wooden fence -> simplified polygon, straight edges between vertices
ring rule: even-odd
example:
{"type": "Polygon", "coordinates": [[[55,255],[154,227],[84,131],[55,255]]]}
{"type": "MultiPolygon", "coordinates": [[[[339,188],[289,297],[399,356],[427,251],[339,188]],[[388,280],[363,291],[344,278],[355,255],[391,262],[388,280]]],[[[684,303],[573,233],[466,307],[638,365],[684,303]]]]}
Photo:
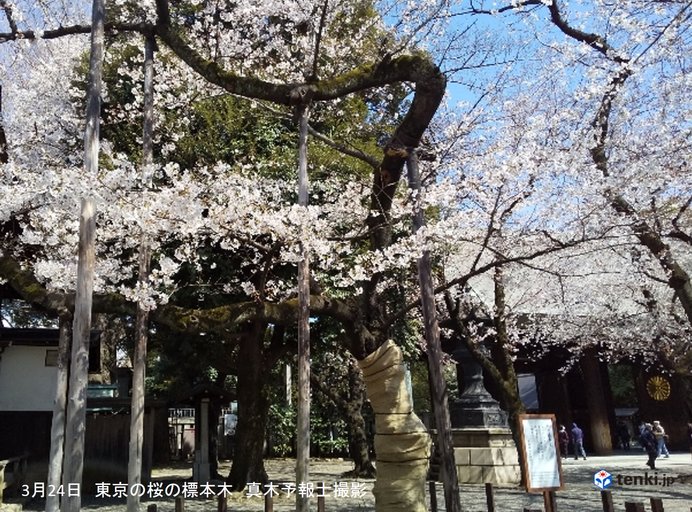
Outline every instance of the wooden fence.
{"type": "MultiPolygon", "coordinates": [[[[555,491],[546,491],[544,495],[544,509],[523,508],[523,512],[557,512],[557,500],[555,491]]],[[[602,512],[616,512],[611,492],[604,489],[601,493],[602,512]]],[[[495,505],[494,486],[486,482],[485,487],[487,512],[498,512],[495,505]]],[[[625,502],[624,512],[648,512],[643,503],[625,502]]],[[[438,512],[435,482],[429,482],[431,512],[438,512]]],[[[651,512],[665,512],[663,501],[659,498],[650,498],[651,512]]],[[[217,512],[229,512],[227,497],[220,494],[217,498],[217,512]]],[[[264,512],[274,512],[273,497],[268,493],[264,498],[264,512]]],[[[175,500],[175,512],[185,512],[185,499],[178,496],[175,500]]],[[[325,496],[317,496],[317,512],[326,512],[325,496]]],[[[148,505],[147,512],[158,512],[158,505],[154,503],[148,505]]],[[[692,506],[689,511],[692,512],[692,506]]]]}
{"type": "MultiPolygon", "coordinates": [[[[547,491],[543,493],[544,499],[544,509],[523,508],[523,512],[557,512],[557,500],[555,491],[547,491]]],[[[601,492],[602,512],[616,512],[613,502],[611,491],[603,490],[601,492]]],[[[495,505],[494,489],[492,484],[485,483],[486,502],[488,512],[497,512],[495,505]]],[[[645,503],[625,502],[625,507],[624,512],[646,512],[645,503]]],[[[651,497],[650,502],[651,512],[665,512],[662,499],[651,497]]],[[[437,512],[437,502],[434,482],[430,482],[431,512],[437,512]]],[[[692,506],[689,511],[692,512],[692,506]]]]}
{"type": "MultiPolygon", "coordinates": [[[[226,496],[217,496],[217,512],[228,512],[229,510],[226,496]]],[[[270,494],[264,495],[264,512],[273,512],[274,510],[273,498],[270,494]]],[[[175,512],[185,512],[185,500],[181,497],[177,497],[175,500],[175,512]]],[[[317,512],[326,512],[325,500],[324,496],[317,496],[317,512]]],[[[154,503],[147,506],[147,512],[158,512],[158,505],[154,503]]]]}

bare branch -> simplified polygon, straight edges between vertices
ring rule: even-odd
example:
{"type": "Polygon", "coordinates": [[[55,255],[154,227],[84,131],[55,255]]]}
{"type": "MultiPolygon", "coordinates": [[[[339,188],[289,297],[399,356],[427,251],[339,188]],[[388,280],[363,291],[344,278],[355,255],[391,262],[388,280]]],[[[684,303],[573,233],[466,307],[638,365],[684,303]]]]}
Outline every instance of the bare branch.
{"type": "Polygon", "coordinates": [[[5,15],[9,25],[12,33],[18,33],[18,27],[14,18],[13,11],[13,6],[5,0],[0,0],[0,7],[5,11],[5,15]]]}
{"type": "Polygon", "coordinates": [[[317,34],[316,36],[312,70],[310,81],[316,81],[318,78],[318,61],[320,48],[322,37],[323,30],[325,25],[328,6],[328,0],[324,0],[323,6],[322,10],[317,34]]]}

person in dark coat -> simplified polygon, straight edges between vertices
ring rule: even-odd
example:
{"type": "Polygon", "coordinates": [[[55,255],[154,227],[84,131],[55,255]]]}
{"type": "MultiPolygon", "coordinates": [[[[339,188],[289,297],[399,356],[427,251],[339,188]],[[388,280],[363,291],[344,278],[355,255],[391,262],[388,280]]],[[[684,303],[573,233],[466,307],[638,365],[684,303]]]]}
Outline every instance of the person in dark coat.
{"type": "Polygon", "coordinates": [[[576,461],[580,455],[586,460],[585,450],[583,446],[583,442],[584,438],[583,436],[583,432],[576,423],[572,423],[571,435],[573,444],[574,452],[574,457],[576,461]]]}
{"type": "Polygon", "coordinates": [[[648,460],[646,464],[653,470],[656,470],[655,461],[658,456],[658,448],[656,439],[653,430],[652,424],[646,423],[639,440],[642,447],[644,448],[648,455],[648,460]]]}
{"type": "Polygon", "coordinates": [[[620,446],[624,450],[630,450],[630,442],[631,438],[628,425],[622,420],[618,422],[616,431],[620,446]]]}
{"type": "Polygon", "coordinates": [[[560,425],[558,433],[558,440],[560,448],[561,456],[566,459],[568,455],[569,439],[569,435],[564,425],[560,425]]]}

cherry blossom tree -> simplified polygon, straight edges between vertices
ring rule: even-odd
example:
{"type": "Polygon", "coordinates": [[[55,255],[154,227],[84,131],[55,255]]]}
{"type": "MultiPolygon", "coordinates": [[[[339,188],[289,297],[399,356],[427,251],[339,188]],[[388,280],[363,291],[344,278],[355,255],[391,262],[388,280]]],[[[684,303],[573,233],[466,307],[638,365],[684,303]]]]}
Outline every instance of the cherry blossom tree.
{"type": "MultiPolygon", "coordinates": [[[[349,251],[348,243],[317,243],[336,227],[342,241],[346,222],[358,215],[358,230],[362,230],[362,219],[367,217],[372,247],[380,250],[388,244],[389,218],[398,179],[409,149],[416,146],[436,109],[444,89],[444,78],[425,55],[382,55],[366,34],[353,39],[363,50],[357,63],[346,57],[358,52],[351,46],[346,51],[326,42],[340,38],[338,26],[331,20],[349,16],[352,5],[324,11],[328,26],[338,27],[322,35],[325,41],[319,54],[308,44],[317,6],[268,4],[248,10],[237,4],[229,18],[204,5],[170,11],[167,1],[155,5],[122,3],[122,11],[106,27],[152,33],[180,59],[205,80],[230,93],[287,106],[337,100],[352,93],[406,81],[418,84],[408,111],[401,120],[375,172],[369,213],[362,190],[351,186],[356,197],[349,205],[349,214],[325,230],[329,209],[295,208],[287,199],[290,185],[269,179],[260,187],[250,170],[230,173],[226,165],[192,171],[169,165],[153,172],[167,186],[153,192],[143,185],[147,180],[128,159],[106,150],[103,157],[112,160],[95,181],[83,182],[77,169],[66,168],[61,151],[48,155],[30,155],[23,161],[12,154],[17,145],[10,144],[10,166],[33,168],[34,174],[26,174],[25,185],[35,176],[44,179],[46,171],[36,165],[45,157],[51,157],[55,180],[48,192],[60,197],[45,204],[31,193],[8,211],[7,219],[24,213],[15,241],[41,248],[29,258],[15,250],[3,250],[3,272],[12,286],[22,290],[27,299],[52,307],[70,300],[68,292],[73,287],[69,246],[77,231],[70,219],[76,192],[87,190],[97,195],[105,207],[101,222],[110,227],[99,241],[98,289],[104,302],[95,306],[127,311],[131,307],[117,299],[120,295],[151,308],[160,303],[152,318],[179,329],[206,330],[220,319],[226,327],[254,321],[284,323],[296,310],[291,304],[292,286],[276,281],[258,289],[246,282],[237,283],[245,294],[261,293],[263,302],[234,304],[229,313],[237,318],[221,318],[218,311],[185,312],[174,306],[166,307],[175,273],[181,264],[202,265],[195,250],[199,232],[213,233],[221,247],[236,248],[247,240],[276,236],[281,245],[265,254],[289,265],[297,262],[298,246],[307,244],[320,262],[349,251]],[[161,258],[152,271],[150,283],[128,284],[135,274],[133,251],[143,236],[151,240],[153,252],[175,237],[178,247],[173,258],[161,258]],[[291,82],[301,78],[302,62],[313,50],[318,58],[308,83],[291,82]],[[235,30],[218,31],[212,42],[208,24],[233,23],[235,30]],[[271,313],[264,311],[269,299],[286,301],[271,313]],[[53,231],[54,245],[43,243],[54,226],[62,226],[60,234],[53,231]],[[225,72],[241,61],[252,68],[225,72]],[[142,235],[134,238],[126,236],[134,226],[142,235]],[[211,176],[218,179],[215,191],[209,188],[211,176]],[[258,14],[269,24],[257,27],[258,14]],[[249,228],[247,238],[236,230],[249,228]],[[246,200],[255,195],[255,208],[246,200]],[[278,66],[265,65],[270,57],[278,66]],[[267,200],[267,192],[280,201],[267,200]],[[235,200],[223,201],[228,196],[238,195],[235,200]],[[69,182],[71,187],[54,186],[69,182]]],[[[372,336],[377,324],[377,279],[356,288],[365,294],[345,302],[321,297],[311,301],[314,312],[327,312],[352,324],[352,352],[363,359],[387,338],[385,332],[372,336]],[[364,320],[353,321],[364,312],[364,320]]],[[[10,29],[2,40],[50,39],[88,31],[88,25],[78,24],[41,32],[19,29],[16,9],[5,8],[10,29]]],[[[378,478],[378,501],[399,500],[388,483],[395,482],[384,470],[378,478]]],[[[419,479],[415,493],[402,492],[414,507],[422,507],[423,484],[419,479]]],[[[428,436],[412,418],[413,435],[420,437],[423,450],[428,436]]],[[[392,409],[388,398],[378,401],[383,413],[392,409]]],[[[344,202],[334,203],[340,215],[345,211],[344,202]]],[[[324,192],[337,193],[334,182],[324,192]]],[[[20,188],[10,180],[8,191],[20,188]]],[[[390,453],[397,453],[395,444],[391,444],[390,453]]],[[[337,189],[343,202],[344,188],[337,189]]],[[[264,257],[252,264],[261,265],[264,257]]]]}
{"type": "MultiPolygon", "coordinates": [[[[83,7],[64,12],[48,0],[32,11],[4,1],[3,62],[5,68],[3,124],[7,147],[2,179],[0,276],[32,303],[54,310],[73,307],[76,197],[88,191],[100,200],[95,310],[132,315],[135,302],[151,310],[152,321],[189,334],[213,333],[237,346],[248,372],[241,386],[261,404],[261,373],[274,362],[282,342],[268,337],[269,325],[287,325],[296,321],[295,267],[305,247],[312,255],[310,313],[340,321],[348,347],[363,369],[368,394],[381,423],[376,448],[378,455],[377,510],[424,509],[424,467],[429,438],[404,395],[400,401],[384,390],[401,391],[401,352],[391,340],[398,321],[417,315],[418,287],[411,266],[425,249],[439,271],[437,292],[450,291],[451,304],[488,312],[485,332],[467,322],[482,357],[491,337],[501,350],[485,362],[503,366],[508,380],[515,347],[548,339],[576,350],[599,344],[615,356],[650,350],[652,337],[665,341],[667,354],[679,353],[689,315],[689,105],[685,100],[690,78],[683,60],[689,49],[689,4],[682,2],[517,2],[489,9],[483,2],[342,2],[157,2],[117,2],[107,18],[111,57],[130,52],[115,74],[122,83],[141,81],[140,52],[126,46],[143,34],[157,38],[155,162],[141,170],[138,138],[115,128],[103,138],[102,168],[94,181],[83,180],[75,137],[81,124],[66,70],[78,69],[89,27],[83,7]],[[231,144],[221,163],[201,157],[202,141],[195,139],[189,107],[224,95],[229,117],[271,119],[254,139],[285,143],[295,139],[294,109],[310,105],[312,205],[297,207],[295,181],[287,178],[293,153],[263,152],[259,144],[231,144]],[[415,147],[420,157],[423,190],[409,195],[399,187],[403,166],[415,147]],[[137,249],[143,237],[150,241],[153,260],[150,278],[137,284],[137,249]],[[442,104],[446,80],[471,91],[460,105],[442,104]],[[414,204],[421,205],[427,225],[414,234],[409,231],[414,204]],[[416,457],[405,458],[393,438],[416,448],[416,457]],[[615,343],[625,332],[634,343],[615,343]],[[377,377],[387,367],[391,383],[377,377]],[[393,477],[402,467],[407,478],[393,477]]],[[[144,100],[140,92],[113,83],[105,97],[111,126],[135,124],[144,100]]],[[[249,444],[231,479],[238,485],[263,477],[261,446],[249,444]]],[[[246,430],[264,430],[261,407],[241,413],[246,430]]]]}

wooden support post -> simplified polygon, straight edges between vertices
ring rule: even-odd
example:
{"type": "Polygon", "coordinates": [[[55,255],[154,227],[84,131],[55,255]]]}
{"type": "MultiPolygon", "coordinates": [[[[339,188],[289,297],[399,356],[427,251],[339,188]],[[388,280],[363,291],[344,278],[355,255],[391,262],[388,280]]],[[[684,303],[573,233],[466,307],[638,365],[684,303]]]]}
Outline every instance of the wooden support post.
{"type": "Polygon", "coordinates": [[[153,503],[155,504],[149,504],[147,507],[147,512],[157,512],[157,504],[153,503]]]}
{"type": "Polygon", "coordinates": [[[436,486],[435,481],[430,481],[429,484],[430,504],[430,508],[431,512],[437,512],[437,501],[436,486]]]}
{"type": "Polygon", "coordinates": [[[317,501],[317,512],[326,512],[325,496],[318,496],[317,501]]]}
{"type": "MultiPolygon", "coordinates": [[[[448,404],[447,387],[442,373],[443,357],[440,340],[440,332],[437,316],[431,258],[429,251],[424,249],[418,261],[418,273],[425,330],[425,338],[427,343],[428,369],[430,373],[431,395],[437,431],[436,443],[439,448],[441,461],[441,478],[444,490],[445,506],[447,512],[461,512],[461,507],[457,471],[455,461],[448,404]]],[[[421,204],[421,181],[416,152],[411,147],[407,162],[409,187],[415,195],[416,203],[413,216],[413,232],[417,232],[426,225],[421,204]]]]}
{"type": "Polygon", "coordinates": [[[175,498],[175,512],[184,512],[185,508],[184,502],[184,498],[181,496],[175,498]]]}
{"type": "MultiPolygon", "coordinates": [[[[142,482],[143,451],[144,438],[145,394],[146,363],[149,321],[149,312],[142,304],[138,303],[136,310],[134,363],[133,368],[129,443],[128,464],[128,488],[131,489],[142,482]]],[[[143,162],[144,172],[149,172],[145,169],[153,162],[153,144],[152,140],[154,116],[154,95],[153,84],[154,50],[155,42],[152,35],[145,38],[144,65],[144,93],[143,162]]],[[[145,287],[149,276],[150,260],[150,251],[147,235],[143,233],[139,251],[139,268],[138,283],[145,287]]],[[[135,492],[128,492],[127,497],[127,512],[139,512],[140,496],[135,492]]]]}
{"type": "Polygon", "coordinates": [[[544,491],[543,494],[544,502],[544,506],[545,512],[556,512],[557,509],[556,504],[556,495],[554,490],[550,490],[548,491],[544,491]]]}
{"type": "MultiPolygon", "coordinates": [[[[66,417],[64,457],[62,481],[65,489],[70,485],[77,484],[81,485],[84,461],[84,443],[86,419],[86,390],[88,382],[88,363],[95,261],[96,205],[92,198],[82,199],[79,233],[78,267],[73,326],[73,336],[66,417]]],[[[88,184],[98,176],[98,166],[103,56],[104,58],[105,0],[93,0],[89,75],[87,89],[86,125],[84,137],[84,175],[88,184]]],[[[81,497],[80,492],[70,496],[67,492],[61,503],[61,512],[79,512],[81,508],[81,497]]]]}
{"type": "Polygon", "coordinates": [[[225,495],[219,495],[217,501],[217,512],[227,512],[228,506],[227,500],[227,496],[225,495]]]}
{"type": "Polygon", "coordinates": [[[264,504],[264,512],[273,512],[274,509],[273,504],[273,497],[271,493],[267,493],[266,495],[265,493],[264,504]]]}
{"type": "MultiPolygon", "coordinates": [[[[309,482],[310,430],[310,331],[309,321],[310,309],[309,260],[310,256],[307,246],[301,246],[302,255],[298,265],[298,298],[299,302],[298,323],[298,388],[296,454],[296,487],[309,482]]],[[[299,109],[299,115],[298,174],[299,206],[307,208],[309,199],[307,166],[308,162],[307,148],[308,124],[310,110],[309,105],[301,105],[299,109]]],[[[308,496],[302,496],[296,492],[296,512],[308,512],[310,509],[308,496]]]]}
{"type": "Polygon", "coordinates": [[[611,491],[607,490],[601,490],[601,497],[603,512],[615,512],[611,491]]]}
{"type": "Polygon", "coordinates": [[[650,501],[652,512],[664,512],[664,508],[662,499],[660,498],[655,498],[651,497],[650,501]]]}
{"type": "Polygon", "coordinates": [[[495,512],[494,494],[493,483],[485,483],[485,489],[487,508],[488,512],[495,512]]]}
{"type": "MultiPolygon", "coordinates": [[[[56,390],[51,429],[51,442],[47,484],[49,488],[58,489],[61,483],[64,448],[66,403],[68,388],[69,360],[72,316],[70,312],[62,312],[59,316],[59,340],[57,360],[57,373],[56,390]]],[[[60,499],[57,493],[51,493],[46,497],[45,512],[57,512],[60,508],[60,499]]],[[[2,493],[2,485],[0,481],[0,493],[2,493]]]]}
{"type": "Polygon", "coordinates": [[[645,508],[643,504],[642,503],[626,502],[625,503],[625,512],[645,512],[645,508]]]}

